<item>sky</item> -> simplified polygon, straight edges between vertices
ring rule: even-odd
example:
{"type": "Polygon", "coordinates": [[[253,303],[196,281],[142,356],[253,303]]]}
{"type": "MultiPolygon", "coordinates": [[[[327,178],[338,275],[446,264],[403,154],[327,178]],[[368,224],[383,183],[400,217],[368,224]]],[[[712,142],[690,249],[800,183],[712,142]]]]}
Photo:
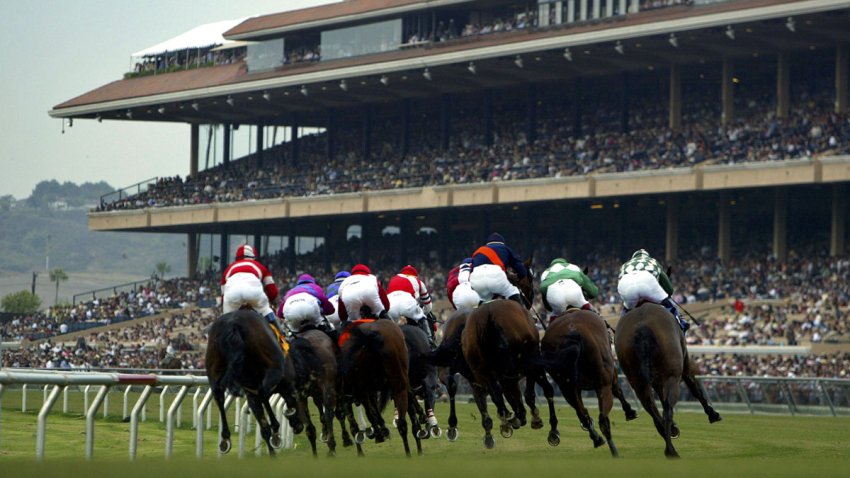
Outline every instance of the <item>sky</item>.
{"type": "Polygon", "coordinates": [[[76,183],[105,181],[117,189],[157,176],[187,175],[189,168],[189,126],[182,124],[159,124],[134,121],[78,120],[62,134],[62,120],[50,118],[47,112],[60,103],[121,78],[131,67],[130,54],[183,33],[201,24],[308,7],[333,2],[326,0],[0,0],[0,103],[4,111],[0,114],[0,196],[10,194],[19,199],[28,197],[37,183],[43,180],[71,181],[76,183]]]}

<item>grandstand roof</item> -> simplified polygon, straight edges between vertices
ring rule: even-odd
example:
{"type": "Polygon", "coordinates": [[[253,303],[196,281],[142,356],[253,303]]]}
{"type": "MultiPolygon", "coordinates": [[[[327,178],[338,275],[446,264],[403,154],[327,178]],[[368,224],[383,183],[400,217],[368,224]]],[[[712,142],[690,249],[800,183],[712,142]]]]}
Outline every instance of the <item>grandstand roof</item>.
{"type": "MultiPolygon", "coordinates": [[[[116,81],[55,106],[50,113],[53,117],[123,119],[158,121],[286,124],[290,114],[298,112],[302,125],[321,125],[329,108],[349,107],[374,102],[518,85],[532,81],[540,82],[665,67],[671,63],[693,64],[730,58],[740,58],[834,46],[836,41],[847,41],[847,16],[834,14],[848,5],[843,0],[743,0],[699,6],[683,6],[654,10],[596,22],[587,22],[562,28],[518,31],[464,38],[427,48],[415,48],[340,60],[294,64],[268,72],[248,73],[243,63],[116,81]],[[784,27],[785,18],[795,14],[801,26],[794,33],[784,27]],[[736,41],[724,37],[723,27],[733,24],[739,29],[736,41]],[[515,55],[528,55],[523,70],[512,66],[515,55]],[[677,49],[670,46],[666,37],[675,31],[681,40],[677,49]],[[573,48],[574,61],[568,62],[563,59],[563,47],[573,48]],[[473,76],[467,70],[468,61],[475,61],[479,72],[473,76]],[[621,40],[627,53],[615,53],[613,43],[621,40]],[[433,81],[421,78],[424,67],[432,69],[433,81]],[[389,86],[378,85],[379,76],[390,75],[389,86]],[[303,84],[310,87],[309,96],[297,93],[303,84]],[[349,82],[347,92],[337,86],[342,78],[349,82]],[[231,95],[234,101],[231,107],[224,101],[231,95]],[[269,101],[258,100],[266,93],[269,101]],[[132,119],[125,113],[132,108],[132,119]],[[199,108],[188,108],[194,102],[199,108]]],[[[348,3],[377,7],[388,2],[367,0],[334,4],[338,8],[351,8],[348,3]]],[[[325,7],[300,11],[318,11],[325,7]]]]}
{"type": "Polygon", "coordinates": [[[236,42],[232,40],[227,40],[223,37],[223,33],[246,20],[244,17],[239,19],[222,21],[204,24],[165,41],[131,54],[132,57],[138,57],[153,56],[162,53],[209,47],[215,45],[222,45],[236,42]]]}

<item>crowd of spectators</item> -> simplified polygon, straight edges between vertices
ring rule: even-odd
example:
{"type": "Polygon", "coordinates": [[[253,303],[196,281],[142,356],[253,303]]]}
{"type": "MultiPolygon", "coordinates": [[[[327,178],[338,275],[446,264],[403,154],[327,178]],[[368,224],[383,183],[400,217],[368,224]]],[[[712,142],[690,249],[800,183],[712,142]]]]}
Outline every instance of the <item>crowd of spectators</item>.
{"type": "Polygon", "coordinates": [[[128,77],[137,77],[189,69],[230,64],[244,61],[247,51],[245,46],[236,48],[213,51],[211,47],[200,49],[188,49],[183,51],[165,52],[160,54],[143,57],[135,63],[133,71],[128,73],[128,77]]]}
{"type": "Polygon", "coordinates": [[[815,355],[745,355],[737,354],[693,355],[694,360],[701,375],[731,376],[778,377],[792,378],[803,377],[834,378],[850,378],[850,353],[842,353],[815,355]]]}

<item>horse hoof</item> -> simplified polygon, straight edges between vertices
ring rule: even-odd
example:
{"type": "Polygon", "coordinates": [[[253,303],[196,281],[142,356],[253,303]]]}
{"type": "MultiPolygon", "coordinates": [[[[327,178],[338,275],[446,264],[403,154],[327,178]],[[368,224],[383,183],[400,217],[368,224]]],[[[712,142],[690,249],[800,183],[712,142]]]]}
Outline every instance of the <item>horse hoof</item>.
{"type": "Polygon", "coordinates": [[[671,427],[671,439],[678,439],[680,436],[680,430],[677,425],[673,424],[671,427]]]}
{"type": "Polygon", "coordinates": [[[283,445],[282,441],[281,436],[279,433],[274,433],[270,438],[270,444],[273,449],[280,449],[283,445]]]}
{"type": "Polygon", "coordinates": [[[457,428],[455,427],[449,427],[446,434],[447,438],[448,441],[453,442],[457,440],[459,436],[459,432],[457,428]]]}
{"type": "Polygon", "coordinates": [[[558,432],[556,431],[550,431],[548,437],[548,444],[553,447],[557,447],[560,443],[560,436],[558,432]]]}
{"type": "Polygon", "coordinates": [[[288,418],[293,416],[297,413],[297,409],[295,408],[289,408],[287,407],[284,411],[284,416],[288,418]]]}
{"type": "Polygon", "coordinates": [[[416,437],[421,440],[429,438],[429,432],[424,429],[420,429],[416,431],[416,437]]]}
{"type": "Polygon", "coordinates": [[[492,435],[485,435],[483,442],[485,448],[489,449],[493,449],[495,445],[495,441],[492,435]]]}
{"type": "Polygon", "coordinates": [[[514,429],[510,424],[507,424],[500,426],[500,433],[503,438],[511,438],[513,434],[514,429]]]}
{"type": "Polygon", "coordinates": [[[363,431],[359,431],[355,434],[354,441],[357,445],[362,445],[365,441],[367,437],[365,432],[363,431]]]}
{"type": "Polygon", "coordinates": [[[543,428],[544,424],[543,419],[538,416],[533,417],[533,418],[531,422],[531,428],[534,429],[539,429],[543,428]]]}
{"type": "Polygon", "coordinates": [[[438,426],[434,426],[430,427],[430,433],[431,437],[436,438],[440,438],[442,435],[442,431],[440,427],[438,426]]]}
{"type": "Polygon", "coordinates": [[[345,435],[342,441],[343,447],[347,448],[352,446],[354,444],[350,437],[347,435],[345,435]]]}
{"type": "Polygon", "coordinates": [[[374,438],[376,434],[374,428],[370,426],[366,428],[365,433],[366,438],[370,439],[374,438]]]}
{"type": "Polygon", "coordinates": [[[722,418],[719,413],[715,412],[709,415],[709,423],[713,423],[718,422],[722,420],[722,418]]]}
{"type": "Polygon", "coordinates": [[[580,426],[583,431],[589,431],[589,429],[585,424],[580,422],[580,426]]]}
{"type": "Polygon", "coordinates": [[[525,420],[522,420],[517,417],[513,417],[510,421],[509,419],[510,426],[514,429],[518,429],[525,424],[525,420]]]}
{"type": "Polygon", "coordinates": [[[232,446],[231,442],[229,439],[225,439],[220,441],[219,446],[219,452],[222,454],[226,454],[231,450],[232,446]]]}
{"type": "Polygon", "coordinates": [[[634,410],[629,410],[625,412],[626,421],[630,421],[638,418],[638,413],[634,410]]]}
{"type": "Polygon", "coordinates": [[[674,459],[679,459],[680,457],[678,453],[674,450],[665,450],[665,455],[667,458],[674,459]]]}
{"type": "Polygon", "coordinates": [[[605,444],[605,440],[604,439],[600,437],[595,437],[597,438],[593,438],[594,449],[595,448],[597,448],[605,444]]]}
{"type": "Polygon", "coordinates": [[[397,428],[397,426],[398,418],[393,418],[392,423],[393,428],[397,428]]]}
{"type": "Polygon", "coordinates": [[[325,432],[321,432],[320,435],[319,439],[321,443],[325,443],[325,445],[328,441],[329,440],[327,435],[325,432]]]}
{"type": "Polygon", "coordinates": [[[329,450],[326,455],[328,458],[332,458],[336,457],[336,453],[335,450],[329,450]]]}

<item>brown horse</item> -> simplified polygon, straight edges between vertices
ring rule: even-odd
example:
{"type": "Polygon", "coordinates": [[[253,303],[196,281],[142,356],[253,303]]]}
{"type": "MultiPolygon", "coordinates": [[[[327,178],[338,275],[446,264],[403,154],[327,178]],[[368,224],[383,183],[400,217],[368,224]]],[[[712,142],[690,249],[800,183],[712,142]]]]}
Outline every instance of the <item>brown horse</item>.
{"type": "MultiPolygon", "coordinates": [[[[306,422],[306,434],[311,446],[313,455],[317,457],[316,438],[316,430],[310,418],[308,400],[311,396],[319,412],[322,425],[322,438],[329,447],[328,456],[334,456],[336,452],[336,443],[333,432],[333,421],[337,409],[338,367],[338,347],[327,334],[318,330],[312,329],[299,333],[290,343],[289,358],[286,362],[284,380],[281,385],[284,397],[288,405],[292,404],[295,412],[287,417],[294,430],[300,431],[306,422]]],[[[351,440],[343,425],[343,441],[350,444],[351,440]]]]}
{"type": "Polygon", "coordinates": [[[401,326],[408,352],[409,361],[408,374],[410,385],[410,403],[414,406],[420,423],[425,425],[424,429],[419,431],[419,438],[424,439],[429,438],[429,435],[438,438],[443,434],[434,415],[434,408],[436,400],[435,391],[437,387],[437,379],[436,368],[426,359],[431,351],[428,337],[424,331],[417,325],[406,324],[401,326]],[[421,397],[424,403],[424,410],[419,405],[417,397],[421,397]]]}
{"type": "Polygon", "coordinates": [[[448,441],[454,441],[458,439],[457,419],[455,403],[455,398],[457,390],[457,383],[456,374],[459,373],[470,382],[472,381],[472,373],[463,355],[461,342],[462,336],[470,311],[461,310],[453,313],[443,327],[443,339],[437,348],[429,355],[428,360],[435,365],[444,368],[439,375],[446,386],[449,398],[450,411],[446,433],[448,441]]]}
{"type": "Polygon", "coordinates": [[[694,374],[683,335],[676,321],[665,307],[651,303],[645,303],[624,315],[618,323],[615,338],[616,353],[621,367],[631,386],[644,408],[652,417],[657,430],[665,441],[665,456],[672,458],[679,456],[672,444],[672,438],[678,438],[679,431],[673,420],[673,409],[679,398],[679,382],[684,381],[689,390],[700,402],[711,423],[720,421],[721,417],[709,404],[704,391],[694,374]],[[658,412],[653,395],[653,390],[661,402],[663,410],[663,416],[658,412]]]}
{"type": "Polygon", "coordinates": [[[219,449],[222,454],[231,450],[230,432],[224,407],[225,391],[238,396],[246,394],[249,407],[259,423],[261,434],[271,455],[282,444],[279,432],[279,424],[269,404],[269,397],[278,391],[278,387],[284,375],[285,363],[284,354],[266,321],[256,312],[249,310],[238,310],[219,317],[210,328],[205,362],[208,380],[222,420],[219,449]],[[264,410],[268,413],[270,422],[266,421],[264,410]]]}
{"type": "MultiPolygon", "coordinates": [[[[515,430],[526,423],[526,414],[519,387],[519,380],[526,378],[525,400],[533,415],[532,428],[541,428],[542,424],[535,402],[534,383],[542,388],[549,406],[549,421],[551,427],[548,438],[550,445],[555,446],[560,443],[555,410],[553,388],[546,378],[539,347],[539,334],[526,309],[514,301],[503,299],[497,299],[480,306],[470,313],[461,337],[463,355],[470,368],[472,378],[473,394],[482,417],[482,425],[485,431],[484,444],[487,449],[496,445],[491,433],[493,423],[487,411],[486,395],[489,393],[501,420],[500,431],[503,437],[509,438],[515,430]],[[515,413],[510,414],[505,404],[506,399],[515,413]]],[[[530,274],[517,283],[526,300],[531,303],[533,296],[530,274]]]]}
{"type": "Polygon", "coordinates": [[[609,342],[607,330],[602,318],[593,312],[577,309],[571,309],[550,323],[542,340],[541,347],[547,371],[559,387],[564,397],[575,410],[583,429],[588,431],[595,447],[601,446],[607,440],[612,456],[617,457],[618,453],[611,436],[611,428],[608,416],[613,405],[613,397],[618,396],[626,414],[626,420],[637,418],[637,414],[626,400],[619,386],[616,367],[609,342]],[[583,403],[581,390],[595,390],[599,406],[599,424],[606,439],[601,438],[594,428],[593,421],[583,403]]]}
{"type": "MultiPolygon", "coordinates": [[[[414,433],[418,454],[422,453],[420,440],[417,435],[419,423],[409,398],[408,353],[403,334],[399,326],[389,320],[377,320],[373,322],[349,325],[343,332],[343,336],[348,335],[341,347],[340,374],[341,378],[345,413],[351,426],[351,431],[359,436],[352,406],[355,402],[361,404],[372,427],[376,442],[382,442],[389,437],[389,431],[381,413],[389,397],[392,397],[395,407],[400,412],[396,427],[402,439],[406,455],[410,457],[410,449],[407,436],[408,428],[405,412],[409,415],[414,433]]],[[[358,455],[363,456],[361,440],[356,439],[358,455]]]]}

